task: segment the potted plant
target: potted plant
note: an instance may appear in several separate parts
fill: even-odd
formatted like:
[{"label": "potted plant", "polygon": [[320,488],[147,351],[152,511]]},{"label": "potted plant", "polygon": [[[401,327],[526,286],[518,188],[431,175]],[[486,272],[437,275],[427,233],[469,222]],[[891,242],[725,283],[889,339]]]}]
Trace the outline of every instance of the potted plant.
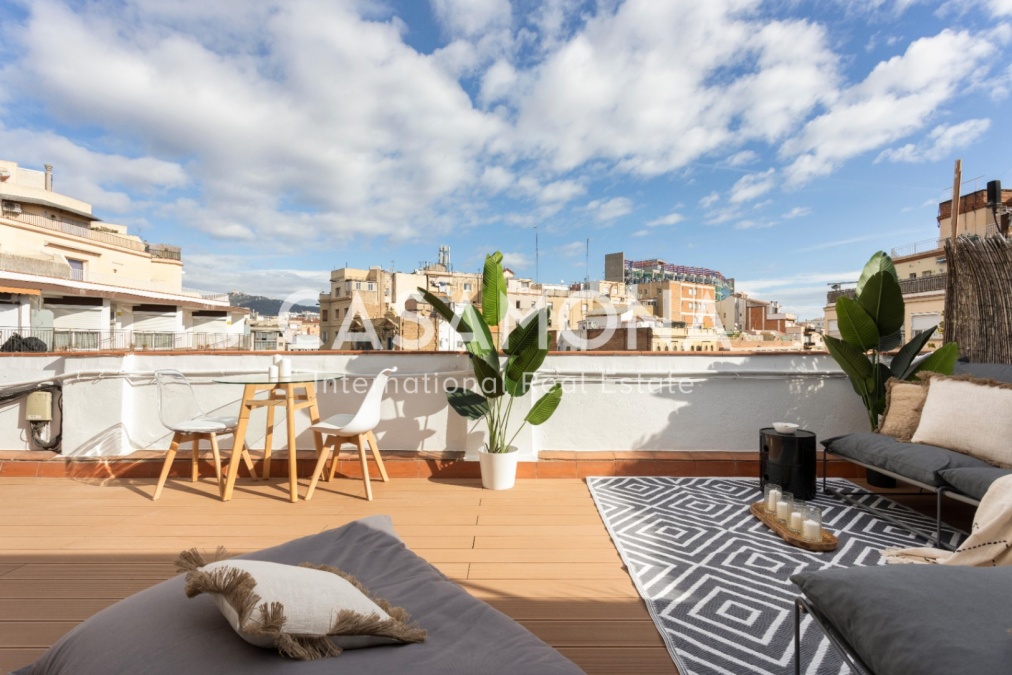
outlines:
[{"label": "potted plant", "polygon": [[[824,335],[824,342],[830,354],[848,376],[854,389],[865,405],[871,430],[875,431],[885,407],[885,386],[888,379],[914,380],[917,373],[923,370],[951,374],[958,355],[958,346],[953,342],[944,345],[916,364],[915,360],[938,326],[914,335],[886,364],[885,353],[900,347],[905,314],[905,305],[894,264],[888,255],[880,251],[872,256],[861,273],[853,299],[842,295],[835,301],[840,338]],[[888,486],[885,477],[869,470],[869,480],[873,485]]]},{"label": "potted plant", "polygon": [[[460,387],[447,389],[447,398],[450,406],[459,414],[471,420],[485,419],[488,440],[479,453],[483,487],[490,489],[507,489],[514,486],[517,462],[517,448],[511,444],[526,424],[539,425],[548,420],[557,408],[562,398],[561,384],[556,383],[532,405],[519,427],[510,429],[510,419],[515,400],[524,397],[531,388],[533,376],[547,356],[548,309],[540,309],[531,313],[510,332],[503,346],[499,344],[501,331],[497,331],[494,342],[490,327],[500,325],[507,313],[507,288],[502,265],[502,254],[498,251],[486,256],[483,272],[480,313],[473,305],[466,305],[458,315],[447,303],[425,289],[419,288],[424,298],[463,338],[477,383],[477,390]],[[500,345],[506,359],[500,359]]]}]

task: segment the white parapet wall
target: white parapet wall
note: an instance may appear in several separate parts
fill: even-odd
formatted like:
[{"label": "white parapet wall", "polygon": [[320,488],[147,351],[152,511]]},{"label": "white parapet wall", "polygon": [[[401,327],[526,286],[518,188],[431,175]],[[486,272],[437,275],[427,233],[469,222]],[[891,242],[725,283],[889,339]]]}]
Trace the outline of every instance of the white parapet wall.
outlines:
[{"label": "white parapet wall", "polygon": [[[759,430],[775,421],[795,422],[822,438],[867,429],[867,416],[851,385],[828,354],[784,353],[754,355],[704,354],[603,354],[571,353],[549,355],[534,384],[535,397],[557,381],[563,384],[564,398],[554,417],[541,427],[526,427],[515,440],[525,459],[535,459],[538,451],[653,450],[689,451],[694,450],[757,451]],[[164,368],[177,369],[191,378],[202,406],[218,415],[237,415],[243,387],[212,382],[214,375],[267,371],[272,354],[150,353],[118,355],[7,355],[0,357],[0,389],[56,377],[63,385],[63,454],[70,456],[123,456],[138,450],[167,449],[171,434],[160,423],[153,371]],[[322,417],[356,410],[372,375],[393,364],[399,369],[384,398],[382,420],[376,432],[382,449],[392,451],[464,451],[472,458],[484,439],[484,424],[462,419],[448,408],[442,390],[449,384],[463,384],[470,370],[465,354],[394,352],[332,353],[288,353],[296,370],[343,374],[343,379],[317,386]],[[0,450],[31,450],[24,400],[0,406]],[[252,448],[263,448],[267,414],[261,409],[254,411],[247,440]],[[307,414],[300,410],[297,414],[297,447],[308,451],[314,447]],[[277,413],[273,447],[285,447],[284,415]],[[521,420],[533,399],[529,396],[515,408],[513,419]]]}]

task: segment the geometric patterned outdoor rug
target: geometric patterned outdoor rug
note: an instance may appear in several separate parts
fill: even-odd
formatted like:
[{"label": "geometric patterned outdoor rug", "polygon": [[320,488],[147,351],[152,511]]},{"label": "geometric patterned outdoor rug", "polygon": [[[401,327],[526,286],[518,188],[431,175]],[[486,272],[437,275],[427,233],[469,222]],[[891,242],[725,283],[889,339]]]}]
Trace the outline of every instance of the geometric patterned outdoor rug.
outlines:
[{"label": "geometric patterned outdoor rug", "polygon": [[[681,675],[793,674],[793,601],[800,591],[788,578],[800,571],[881,564],[879,549],[926,545],[909,533],[820,491],[814,501],[823,509],[823,525],[840,539],[836,551],[813,553],[787,544],[749,513],[747,505],[762,499],[756,478],[595,477],[586,479],[600,514]],[[807,675],[833,675],[849,672],[818,627],[806,616],[802,625],[802,653]],[[927,532],[934,532],[934,521],[891,500],[871,495],[858,500]],[[858,487],[844,479],[829,479],[837,490]],[[945,540],[957,544],[962,538],[957,532],[942,529]]]}]

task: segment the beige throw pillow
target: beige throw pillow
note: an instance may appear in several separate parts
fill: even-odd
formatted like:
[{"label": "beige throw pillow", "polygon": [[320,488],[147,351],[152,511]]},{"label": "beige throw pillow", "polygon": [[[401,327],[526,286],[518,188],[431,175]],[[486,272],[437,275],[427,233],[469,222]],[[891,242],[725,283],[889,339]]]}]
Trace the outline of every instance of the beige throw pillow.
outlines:
[{"label": "beige throw pillow", "polygon": [[922,409],[927,395],[927,383],[918,381],[912,382],[890,378],[886,384],[886,408],[881,422],[877,431],[881,434],[891,436],[901,441],[909,441],[917,429],[921,416]]},{"label": "beige throw pillow", "polygon": [[945,376],[934,374],[930,376],[927,396],[922,410],[920,422],[911,440],[915,443],[923,443],[938,446],[973,456],[995,466],[1012,469],[1012,384],[1008,384],[965,376]]},{"label": "beige throw pillow", "polygon": [[[188,598],[203,593],[211,594],[219,610],[232,627],[244,640],[259,647],[276,648],[283,655],[300,661],[339,655],[342,650],[389,644],[424,641],[426,633],[411,622],[407,612],[369,594],[354,577],[332,567],[308,565],[294,566],[262,561],[233,559],[206,563],[195,548],[183,553],[177,561],[177,568],[187,572],[185,589]],[[219,549],[219,559],[225,550]]]}]

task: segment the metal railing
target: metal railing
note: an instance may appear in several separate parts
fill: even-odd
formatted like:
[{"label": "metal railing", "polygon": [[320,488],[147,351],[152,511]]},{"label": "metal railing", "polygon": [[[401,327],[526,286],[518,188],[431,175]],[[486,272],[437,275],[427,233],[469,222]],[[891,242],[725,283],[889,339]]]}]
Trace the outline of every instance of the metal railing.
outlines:
[{"label": "metal railing", "polygon": [[230,350],[247,351],[251,349],[251,336],[243,334],[219,333],[144,331],[121,330],[53,329],[32,329],[0,328],[0,352],[115,351],[135,351]]},{"label": "metal railing", "polygon": [[[933,274],[913,279],[899,280],[899,285],[903,295],[907,295],[918,293],[940,291],[946,289],[947,274]],[[843,296],[851,298],[855,297],[855,288],[846,289],[832,290],[827,293],[827,304],[834,304],[838,298]]]},{"label": "metal railing", "polygon": [[941,249],[943,246],[943,239],[939,238],[934,238],[903,245],[891,249],[890,256],[893,258],[908,256]]},{"label": "metal railing", "polygon": [[143,241],[126,237],[116,234],[90,229],[87,225],[53,218],[48,218],[38,214],[24,212],[17,214],[5,210],[2,215],[6,218],[16,222],[26,223],[35,226],[67,234],[142,252],[146,251],[146,245]]}]

